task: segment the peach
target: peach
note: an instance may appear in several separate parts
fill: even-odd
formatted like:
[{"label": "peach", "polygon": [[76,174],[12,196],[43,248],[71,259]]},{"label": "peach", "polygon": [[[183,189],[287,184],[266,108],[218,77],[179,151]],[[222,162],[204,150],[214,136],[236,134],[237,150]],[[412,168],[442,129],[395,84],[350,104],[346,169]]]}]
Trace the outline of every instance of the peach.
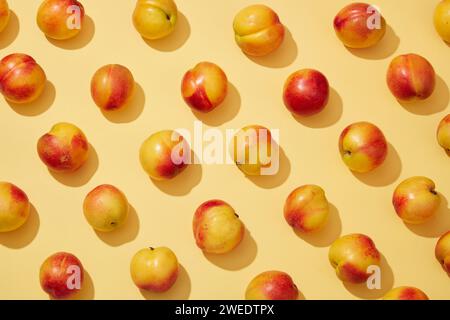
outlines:
[{"label": "peach", "polygon": [[84,279],[84,269],[79,259],[71,253],[59,252],[48,257],[40,267],[40,283],[43,290],[53,298],[58,299],[67,298],[72,296],[80,290]]},{"label": "peach", "polygon": [[72,38],[79,34],[85,17],[85,11],[83,6],[78,0],[44,0],[38,9],[37,18],[37,23],[41,31],[49,38],[57,40],[64,40]]},{"label": "peach", "polygon": [[205,112],[210,112],[222,103],[227,95],[228,83],[227,77],[223,70],[220,67],[213,63],[207,62],[201,62],[185,74],[182,83],[182,96],[186,103],[192,108],[198,111]]},{"label": "peach", "polygon": [[5,99],[13,103],[18,103],[22,104],[31,102],[37,99],[43,92],[47,79],[44,71],[41,67],[32,57],[25,54],[17,53],[4,57],[0,62],[0,92],[4,95]]},{"label": "peach", "polygon": [[135,84],[133,76],[129,69],[121,65],[115,64],[109,64],[111,65],[106,65],[97,70],[91,81],[91,95],[94,101],[99,108],[105,111],[108,111],[120,109],[124,107],[133,95]]},{"label": "peach", "polygon": [[434,25],[436,30],[440,36],[445,42],[450,43],[450,0],[442,0],[437,6],[434,13]]},{"label": "peach", "polygon": [[102,232],[109,232],[114,230],[121,226],[127,219],[129,209],[129,205],[126,197],[122,191],[111,185],[104,184],[97,187],[90,191],[84,200],[83,209],[85,217],[90,225],[96,230]]},{"label": "peach", "polygon": [[19,188],[13,184],[6,182],[0,182],[0,232],[9,232],[17,229],[23,225],[27,220],[29,216],[30,209],[30,205],[29,200],[26,194]]},{"label": "peach", "polygon": [[176,256],[173,251],[165,247],[151,248],[145,248],[137,252],[133,257],[130,266],[130,271],[132,279],[136,286],[140,289],[155,292],[164,292],[168,290],[173,286],[177,279],[179,271],[179,264]]},{"label": "peach", "polygon": [[398,216],[405,222],[411,224],[420,224],[426,222],[433,216],[440,206],[440,197],[435,188],[435,184],[431,179],[424,177],[413,177],[405,180],[398,185],[394,192],[392,200],[393,205]]},{"label": "peach", "polygon": [[435,250],[435,254],[436,258],[442,266],[446,272],[450,274],[450,231],[449,231],[445,233],[445,234],[441,236],[436,245]]},{"label": "peach", "polygon": [[175,2],[172,0],[138,0],[133,15],[133,22],[136,29],[144,39],[153,40],[162,38],[172,33],[177,22],[178,11]]},{"label": "peach", "polygon": [[143,168],[152,179],[157,180],[168,180],[172,179],[182,172],[187,167],[190,157],[190,148],[183,136],[172,130],[164,130],[153,134],[142,144],[140,151],[140,161]]},{"label": "peach", "polygon": [[276,50],[282,44],[285,34],[285,29],[278,16],[272,9],[264,5],[251,5],[241,10],[236,16],[233,23],[236,42],[245,54],[252,56],[264,56]]},{"label": "peach", "polygon": [[344,282],[357,283],[364,283],[369,277],[368,268],[371,266],[380,266],[381,256],[373,241],[368,236],[361,234],[349,234],[351,235],[346,235],[334,241],[329,250],[329,261],[335,270],[338,277]]},{"label": "peach", "polygon": [[401,286],[401,287],[394,288],[384,295],[383,300],[429,300],[428,296],[422,291],[418,288],[405,286]]},{"label": "peach", "polygon": [[387,83],[390,90],[397,100],[404,102],[408,102],[418,100],[424,100],[431,96],[435,87],[436,78],[434,69],[428,60],[416,54],[408,54],[404,55],[401,55],[393,59],[388,69],[387,76]]},{"label": "peach", "polygon": [[318,113],[324,109],[329,99],[329,84],[327,78],[319,71],[311,69],[304,69],[291,74],[285,83],[283,93],[284,104],[291,113],[300,116],[310,116]]},{"label": "peach", "polygon": [[232,148],[230,148],[234,161],[240,170],[245,174],[249,176],[257,176],[261,175],[264,168],[270,168],[271,164],[272,142],[273,144],[272,137],[270,130],[260,125],[250,125],[239,130],[233,138]]},{"label": "peach", "polygon": [[8,4],[9,3],[5,0],[0,0],[0,32],[2,32],[6,27],[9,21],[10,17],[10,12]]},{"label": "peach", "polygon": [[329,204],[324,191],[321,187],[314,185],[306,185],[298,188],[291,192],[286,201],[284,207],[284,216],[288,224],[297,231],[307,233],[317,231],[323,227],[327,221],[329,213]]},{"label": "peach", "polygon": [[450,114],[449,114],[443,118],[440,123],[438,127],[437,134],[437,138],[440,146],[443,148],[450,154]]},{"label": "peach", "polygon": [[83,132],[79,128],[72,124],[68,123],[58,123],[51,128],[50,132],[43,135],[38,141],[37,146],[37,150],[40,158],[49,169],[59,172],[73,172],[80,168],[86,161],[88,157],[89,145],[87,140]]},{"label": "peach", "polygon": [[248,300],[297,300],[299,293],[298,289],[292,279],[287,273],[279,271],[268,271],[260,274],[253,279],[249,284],[246,290],[245,299]]},{"label": "peach", "polygon": [[360,173],[366,173],[371,171],[380,166],[384,161],[387,155],[388,149],[387,142],[381,130],[376,126],[368,122],[358,122],[350,125],[344,129],[339,138],[339,148],[341,156],[344,162],[352,171]]},{"label": "peach", "polygon": [[386,22],[384,18],[381,14],[375,7],[365,3],[352,3],[341,10],[336,16],[334,20],[334,28],[338,37],[346,47],[353,48],[366,48],[371,47],[378,43],[384,36],[386,32]]},{"label": "peach", "polygon": [[243,238],[245,230],[244,225],[235,211],[229,204],[221,200],[210,200],[199,206],[194,215],[193,224],[193,231],[197,246],[205,252],[215,254],[224,254],[230,252],[239,245]]}]

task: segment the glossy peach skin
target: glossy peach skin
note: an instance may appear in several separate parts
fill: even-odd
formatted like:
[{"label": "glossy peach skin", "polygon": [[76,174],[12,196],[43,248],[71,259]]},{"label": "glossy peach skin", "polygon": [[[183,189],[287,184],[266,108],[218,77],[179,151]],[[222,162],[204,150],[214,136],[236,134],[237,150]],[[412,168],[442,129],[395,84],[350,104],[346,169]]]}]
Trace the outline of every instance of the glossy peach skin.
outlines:
[{"label": "glossy peach skin", "polygon": [[189,165],[182,159],[186,160],[187,153],[190,153],[190,149],[185,139],[180,135],[174,131],[170,130],[164,130],[151,135],[142,145],[140,151],[140,161],[143,168],[152,179],[157,180],[168,180],[172,179],[183,171]]},{"label": "glossy peach skin", "polygon": [[438,127],[437,134],[437,138],[440,146],[446,150],[449,155],[450,155],[450,114],[449,114],[443,118],[440,123]]},{"label": "glossy peach skin", "polygon": [[436,30],[442,39],[446,42],[450,44],[450,0],[442,0],[436,7],[434,14],[434,25]]},{"label": "glossy peach skin", "polygon": [[245,299],[248,300],[297,300],[299,292],[297,287],[290,276],[286,273],[279,271],[268,271],[260,274],[253,279],[249,284],[246,290]]},{"label": "glossy peach skin", "polygon": [[201,112],[210,112],[222,103],[227,95],[228,85],[227,76],[221,68],[215,64],[210,62],[201,62],[192,69],[187,72],[183,77],[181,90],[184,101],[192,108]]},{"label": "glossy peach skin", "polygon": [[329,213],[329,204],[324,191],[321,187],[314,185],[306,185],[298,188],[291,192],[285,202],[284,209],[284,216],[288,224],[296,230],[295,231],[308,233],[317,231],[323,228],[328,219]]},{"label": "glossy peach skin", "polygon": [[41,67],[32,57],[25,54],[16,53],[4,57],[0,62],[0,91],[9,102],[21,104],[32,102],[38,98],[43,92],[47,79],[44,71]]},{"label": "glossy peach skin", "polygon": [[0,32],[2,32],[6,27],[9,21],[10,17],[10,12],[8,4],[9,3],[5,0],[0,0]]},{"label": "glossy peach skin", "polygon": [[366,281],[370,275],[367,271],[370,266],[380,266],[381,256],[374,243],[368,236],[361,234],[350,234],[342,237],[333,242],[329,250],[329,260],[337,275],[342,281],[353,283],[362,283]]},{"label": "glossy peach skin", "polygon": [[394,288],[384,295],[383,300],[429,300],[428,296],[422,291],[420,289],[413,287],[402,286],[400,287]]},{"label": "glossy peach skin", "polygon": [[30,209],[30,205],[29,200],[27,196],[21,189],[14,185],[10,183],[6,182],[0,182],[0,232],[9,232],[17,229],[23,225],[27,220],[29,216]]},{"label": "glossy peach skin", "polygon": [[[64,40],[72,38],[80,33],[85,16],[85,11],[83,6],[78,0],[44,0],[38,9],[37,18],[37,23],[41,31],[49,38],[57,40]],[[79,11],[79,18],[80,26],[78,27],[74,27],[70,26],[76,21],[75,16]],[[78,11],[71,10],[73,8],[78,7]]]},{"label": "glossy peach skin", "polygon": [[120,109],[124,107],[134,94],[135,82],[132,74],[129,69],[121,65],[115,64],[109,64],[111,65],[106,65],[97,70],[91,81],[91,95],[94,101],[99,108],[105,111],[111,111]]},{"label": "glossy peach skin", "polygon": [[151,248],[145,248],[137,252],[132,258],[130,266],[130,271],[132,279],[136,286],[140,289],[155,292],[164,292],[170,289],[176,281],[179,273],[179,264],[176,256],[170,248],[163,247],[155,248],[149,247]]},{"label": "glossy peach skin", "polygon": [[450,231],[449,231],[445,233],[445,234],[441,236],[436,245],[435,250],[435,254],[436,258],[447,273],[450,275]]},{"label": "glossy peach skin", "polygon": [[404,102],[427,99],[434,91],[436,80],[435,72],[433,66],[424,58],[415,54],[408,54],[404,55],[401,55],[393,59],[388,69],[387,76],[387,83],[390,90],[397,100]]},{"label": "glossy peach skin", "polygon": [[156,40],[167,36],[172,33],[177,22],[178,11],[175,2],[172,0],[137,0],[136,7],[133,14],[133,22],[136,29],[141,35],[144,38],[150,40]]},{"label": "glossy peach skin", "polygon": [[435,188],[435,184],[431,179],[424,177],[413,177],[405,180],[398,185],[393,194],[392,202],[397,215],[405,222],[411,224],[420,224],[425,222],[431,218],[437,211],[440,205],[440,197]]},{"label": "glossy peach skin", "polygon": [[285,34],[285,29],[278,16],[272,9],[264,5],[252,5],[241,10],[235,17],[233,24],[236,42],[245,54],[252,56],[264,56],[276,50],[282,44]]},{"label": "glossy peach skin", "polygon": [[368,122],[358,122],[352,124],[343,130],[339,139],[339,148],[341,156],[344,162],[352,171],[360,173],[366,173],[372,171],[383,163],[387,155],[388,149],[387,142],[381,130],[374,125]]},{"label": "glossy peach skin", "polygon": [[270,130],[260,125],[250,125],[239,130],[235,135],[230,149],[231,155],[238,168],[246,175],[251,176],[259,176],[264,168],[270,168],[271,164],[271,147],[273,142]]},{"label": "glossy peach skin", "polygon": [[376,12],[373,7],[371,9],[369,4],[363,3],[352,3],[341,10],[336,16],[334,20],[334,28],[337,35],[344,45],[350,48],[367,48],[375,45],[383,38],[386,32],[386,20],[381,16],[379,27],[369,28],[371,24],[373,15],[378,13]]},{"label": "glossy peach skin", "polygon": [[123,225],[127,218],[129,209],[129,205],[126,197],[124,193],[114,186],[106,184],[97,187],[90,191],[86,197],[83,204],[83,209],[84,215],[90,225],[96,230],[102,232],[109,232],[114,230]]},{"label": "glossy peach skin", "polygon": [[293,115],[304,116],[310,116],[318,113],[323,110],[328,102],[329,96],[329,84],[327,78],[319,71],[311,69],[304,69],[291,74],[285,83],[283,93],[284,104]]},{"label": "glossy peach skin", "polygon": [[73,285],[74,281],[73,277],[79,274],[81,286],[84,278],[84,269],[79,259],[72,254],[64,252],[58,252],[47,258],[41,266],[39,276],[42,289],[52,297],[52,298],[59,299],[67,298],[73,295],[79,291],[79,289],[67,285]]},{"label": "glossy peach skin", "polygon": [[80,129],[74,125],[69,123],[58,123],[53,126],[50,131],[42,136],[38,141],[37,146],[37,150],[40,158],[49,169],[58,172],[73,172],[80,168],[86,161],[88,157],[89,145],[86,137]]},{"label": "glossy peach skin", "polygon": [[215,254],[224,254],[229,252],[238,246],[244,237],[245,229],[244,225],[235,211],[229,204],[221,200],[210,200],[199,206],[194,215],[193,224],[193,231],[197,246],[205,252]]}]

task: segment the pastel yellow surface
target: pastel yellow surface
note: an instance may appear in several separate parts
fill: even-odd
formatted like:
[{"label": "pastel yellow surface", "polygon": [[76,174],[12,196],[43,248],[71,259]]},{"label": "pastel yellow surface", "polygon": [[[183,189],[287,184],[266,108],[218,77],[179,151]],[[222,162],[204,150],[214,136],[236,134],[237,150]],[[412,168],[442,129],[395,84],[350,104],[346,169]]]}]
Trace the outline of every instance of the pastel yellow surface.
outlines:
[{"label": "pastel yellow surface", "polygon": [[[179,22],[173,34],[166,39],[153,42],[145,42],[133,28],[132,17],[135,1],[83,0],[88,18],[81,35],[66,42],[48,41],[36,26],[35,17],[40,0],[9,0],[13,14],[9,25],[0,36],[0,56],[16,52],[31,54],[41,65],[51,83],[46,89],[43,98],[29,106],[10,106],[0,98],[0,180],[13,182],[27,193],[34,207],[29,223],[15,233],[0,235],[0,299],[48,299],[39,286],[39,267],[48,256],[58,251],[70,251],[81,260],[89,275],[81,298],[113,299],[170,298],[241,299],[249,280],[263,271],[277,269],[289,273],[307,299],[379,298],[394,286],[408,285],[420,288],[432,299],[450,299],[450,281],[433,255],[438,237],[450,228],[450,159],[436,142],[436,129],[440,120],[448,113],[450,76],[448,61],[450,47],[441,40],[433,27],[433,12],[438,1],[411,0],[377,1],[390,27],[384,40],[372,50],[348,51],[336,37],[332,24],[335,15],[349,0],[267,0],[261,1],[275,10],[289,30],[283,46],[271,56],[252,60],[245,56],[235,43],[232,26],[233,17],[242,7],[255,3],[251,0],[228,1],[178,0]],[[232,84],[227,101],[213,113],[202,116],[206,126],[238,129],[249,124],[259,124],[272,129],[282,128],[280,142],[284,149],[279,176],[248,180],[234,165],[206,165],[189,169],[171,183],[152,183],[139,164],[139,147],[150,134],[163,129],[193,128],[196,117],[182,99],[180,85],[184,73],[195,64],[205,60],[214,62],[223,68]],[[371,291],[360,286],[343,286],[328,261],[328,247],[339,234],[363,233],[370,236],[384,256],[382,290]],[[191,224],[195,209],[203,202],[215,198],[223,199],[233,206],[250,232],[236,251],[224,257],[204,256],[195,244]],[[86,166],[78,172],[68,176],[51,174],[39,159],[36,150],[37,139],[54,124],[63,121],[74,123],[84,132],[95,150]],[[408,109],[397,103],[386,86],[385,75],[389,62],[395,55],[410,52],[421,54],[433,64],[439,76],[435,94],[425,102]],[[386,163],[372,174],[354,175],[343,164],[338,151],[338,136],[347,125],[357,121],[369,121],[380,127],[391,145]],[[438,218],[424,226],[406,227],[397,216],[391,204],[392,191],[402,179],[416,175],[427,176],[435,181],[437,190],[445,194]],[[293,72],[303,68],[316,68],[326,75],[333,89],[328,109],[314,118],[297,122],[281,102],[284,80]],[[137,251],[148,246],[168,246],[174,251],[183,267],[178,281],[169,293],[142,295],[132,282],[129,272],[129,262]],[[283,219],[283,205],[288,194],[298,186],[312,183],[322,186],[332,204],[329,225],[318,235],[299,238]],[[90,80],[97,68],[110,63],[123,64],[131,70],[139,85],[132,109],[119,115],[103,116],[90,97]],[[96,186],[104,183],[114,184],[124,192],[133,207],[127,224],[116,233],[101,235],[94,232],[83,216],[82,205],[85,195]]]}]

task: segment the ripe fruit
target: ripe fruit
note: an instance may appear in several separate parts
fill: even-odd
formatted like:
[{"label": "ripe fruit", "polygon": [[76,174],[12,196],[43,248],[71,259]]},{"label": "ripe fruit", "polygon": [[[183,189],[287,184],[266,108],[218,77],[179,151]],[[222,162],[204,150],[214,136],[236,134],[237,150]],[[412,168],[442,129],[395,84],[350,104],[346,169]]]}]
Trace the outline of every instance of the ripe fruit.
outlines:
[{"label": "ripe fruit", "polygon": [[227,95],[228,81],[226,75],[222,69],[214,63],[206,62],[201,62],[185,74],[182,83],[182,95],[186,103],[192,108],[198,111],[205,112],[210,112],[222,103]]},{"label": "ripe fruit", "polygon": [[235,211],[230,205],[223,201],[219,200],[211,200],[202,204],[195,212],[193,222],[193,231],[197,246],[205,252],[215,254],[224,254],[229,252],[239,245],[244,236],[245,228]]},{"label": "ripe fruit", "polygon": [[296,300],[299,294],[298,289],[289,275],[280,271],[268,271],[260,274],[251,281],[247,288],[245,298],[247,300]]},{"label": "ripe fruit", "polygon": [[345,164],[353,171],[360,173],[366,173],[372,171],[383,163],[387,155],[388,149],[387,142],[381,130],[373,124],[366,122],[357,122],[344,129],[339,138],[339,148],[341,156]]},{"label": "ripe fruit", "polygon": [[10,16],[10,12],[8,4],[9,3],[5,0],[0,0],[0,32],[2,32],[6,27],[9,21]]},{"label": "ripe fruit", "polygon": [[320,112],[325,108],[329,98],[329,86],[327,78],[320,72],[312,69],[304,69],[291,74],[285,83],[284,88],[283,97],[285,105],[291,113],[300,116],[310,116]]},{"label": "ripe fruit", "polygon": [[145,248],[137,252],[131,260],[130,271],[132,279],[136,286],[141,289],[156,292],[163,292],[170,289],[176,281],[179,273],[179,264],[176,256],[169,248],[163,247],[158,248]]},{"label": "ripe fruit", "polygon": [[450,43],[450,1],[448,0],[442,0],[437,6],[434,13],[434,23],[436,30],[440,36],[445,42]]},{"label": "ripe fruit", "polygon": [[443,148],[450,154],[450,114],[448,114],[440,123],[438,127],[437,136],[438,141],[440,146]]},{"label": "ripe fruit", "polygon": [[103,67],[96,71],[91,81],[91,94],[94,101],[99,108],[103,110],[108,111],[120,109],[125,106],[132,96],[134,91],[135,83],[133,76],[129,69],[121,65],[114,64],[103,66]]},{"label": "ripe fruit", "polygon": [[0,232],[7,232],[12,231],[17,229],[25,223],[29,217],[30,205],[27,195],[19,188],[11,183],[5,182],[0,182]]},{"label": "ripe fruit", "polygon": [[168,180],[173,178],[182,172],[186,168],[190,158],[190,148],[186,141],[181,135],[174,131],[170,130],[164,130],[151,135],[142,145],[140,151],[140,161],[143,168],[152,179],[159,180]]},{"label": "ripe fruit", "polygon": [[83,266],[78,258],[72,254],[64,252],[58,252],[47,258],[41,266],[40,271],[40,283],[43,290],[53,298],[58,299],[66,298],[78,292],[81,288],[83,282],[84,274]]},{"label": "ripe fruit", "polygon": [[334,20],[334,28],[337,35],[344,45],[350,48],[367,48],[375,45],[383,38],[386,32],[386,22],[384,18],[381,14],[375,7],[365,3],[352,3],[341,10],[336,16]]},{"label": "ripe fruit", "polygon": [[72,38],[79,34],[85,15],[84,7],[78,0],[44,0],[38,9],[37,18],[37,23],[41,31],[48,37],[57,40],[64,40]]},{"label": "ripe fruit", "polygon": [[428,60],[416,54],[408,54],[404,55],[401,55],[393,59],[388,69],[387,76],[387,83],[390,90],[395,97],[400,101],[407,102],[417,100],[424,100],[431,96],[434,90],[436,81],[435,76],[435,72],[433,67]]},{"label": "ripe fruit", "polygon": [[327,221],[329,213],[329,204],[324,191],[321,187],[314,185],[305,185],[294,190],[287,198],[284,207],[284,216],[289,225],[299,232],[312,232],[320,230],[324,226]]},{"label": "ripe fruit", "polygon": [[285,29],[278,16],[272,9],[264,5],[252,5],[241,10],[236,16],[233,23],[236,42],[245,54],[252,56],[263,56],[272,52],[278,48],[283,41],[285,33]]},{"label": "ripe fruit", "polygon": [[413,287],[401,286],[403,287],[398,287],[391,290],[383,297],[383,300],[429,300],[428,296],[422,291],[420,289]]},{"label": "ripe fruit", "polygon": [[435,254],[436,258],[442,266],[446,272],[450,274],[450,231],[448,231],[448,232],[441,236],[436,245],[435,250]]},{"label": "ripe fruit", "polygon": [[331,264],[336,271],[337,276],[343,281],[353,283],[362,283],[366,281],[370,275],[367,269],[371,266],[380,266],[381,256],[374,243],[368,236],[361,234],[351,234],[342,237],[333,242],[329,250],[329,260]]},{"label": "ripe fruit", "polygon": [[177,16],[178,12],[176,4],[173,0],[137,0],[136,7],[133,14],[133,22],[136,29],[144,39],[153,40],[162,38],[172,33],[177,22]]},{"label": "ripe fruit", "polygon": [[59,172],[73,172],[80,168],[86,161],[88,157],[89,145],[87,140],[83,132],[79,128],[72,124],[68,123],[58,123],[51,128],[50,132],[45,134],[38,140],[37,149],[40,158],[49,169]]},{"label": "ripe fruit", "polygon": [[272,136],[270,130],[262,126],[256,125],[251,125],[243,128],[237,132],[233,139],[232,147],[230,150],[233,160],[241,171],[245,174],[251,176],[258,176],[264,174],[264,169],[271,167],[272,145]]},{"label": "ripe fruit", "polygon": [[32,57],[25,54],[16,53],[4,57],[0,62],[0,91],[9,102],[21,104],[32,102],[40,96],[44,89],[47,79],[44,71],[41,67]]},{"label": "ripe fruit", "polygon": [[129,209],[129,205],[126,196],[117,188],[111,185],[100,185],[88,193],[84,201],[83,208],[84,214],[89,224],[97,231],[106,232],[113,231],[122,225],[127,219]]},{"label": "ripe fruit", "polygon": [[424,177],[412,177],[401,182],[394,191],[392,202],[396,212],[403,221],[410,224],[420,224],[425,222],[432,217],[440,206],[440,196],[435,190],[435,184],[431,179]]}]

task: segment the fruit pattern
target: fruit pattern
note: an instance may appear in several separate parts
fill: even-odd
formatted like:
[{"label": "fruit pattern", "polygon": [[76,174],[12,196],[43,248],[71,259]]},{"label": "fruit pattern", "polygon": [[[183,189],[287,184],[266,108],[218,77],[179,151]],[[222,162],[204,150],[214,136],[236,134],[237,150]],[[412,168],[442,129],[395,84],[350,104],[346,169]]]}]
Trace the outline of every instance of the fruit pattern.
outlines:
[{"label": "fruit pattern", "polygon": [[[221,200],[209,200],[199,206],[194,214],[192,228],[196,244],[204,252],[212,254],[225,254],[235,249],[241,242],[245,234],[245,226],[231,205]],[[236,43],[246,55],[258,57],[268,55],[281,45],[285,36],[285,27],[272,9],[264,5],[253,5],[238,11],[233,23]],[[70,123],[57,123],[37,141],[37,151],[42,162],[52,171],[75,173],[88,159],[89,143],[82,130]],[[339,150],[343,161],[352,172],[367,173],[383,164],[388,151],[388,143],[382,131],[372,123],[358,121],[344,129],[339,140]],[[329,260],[339,279],[351,283],[364,283],[371,276],[370,267],[381,265],[381,255],[371,238],[363,234],[349,234],[339,238],[329,247]],[[403,102],[427,99],[434,92],[437,76],[430,61],[416,54],[405,54],[393,59],[387,70],[387,85],[396,99]],[[18,104],[27,104],[37,99],[45,89],[46,75],[38,62],[28,55],[17,53],[4,57],[0,62],[0,91],[7,101]],[[386,22],[376,8],[364,3],[353,3],[343,8],[334,18],[334,28],[337,36],[347,48],[365,48],[376,46],[386,33]],[[225,73],[216,63],[200,62],[185,74],[182,81],[181,93],[186,104],[197,112],[206,113],[220,107],[228,92],[228,81]],[[328,105],[330,89],[327,77],[318,70],[304,69],[289,75],[283,90],[283,97],[287,110],[297,117],[308,117],[321,112]],[[130,266],[131,279],[139,289],[155,292],[168,291],[177,280],[180,267],[175,253],[168,247],[142,249],[133,256]],[[411,177],[400,183],[394,191],[392,202],[395,211],[404,222],[410,224],[421,224],[431,219],[440,206],[441,199],[433,181],[426,177]],[[315,184],[297,187],[287,198],[283,209],[286,222],[298,233],[311,233],[322,229],[328,222],[330,208],[324,190]],[[129,205],[124,193],[113,185],[100,185],[87,194],[83,204],[84,215],[88,223],[98,232],[110,232],[122,226],[127,220]],[[105,65],[92,76],[91,87],[92,99],[102,111],[109,112],[127,107],[136,87],[132,73],[123,65]],[[146,173],[154,180],[166,180],[174,178],[188,166],[184,163],[173,163],[172,150],[182,141],[185,153],[191,151],[182,136],[167,130],[155,133],[142,144],[140,151],[140,162]],[[40,271],[40,281],[43,290],[56,299],[71,297],[82,287],[84,276],[83,266],[76,256],[60,251],[43,262]],[[83,5],[77,0],[44,0],[37,13],[37,25],[49,39],[63,40],[76,37],[81,29],[70,27],[70,23],[82,25],[85,15]],[[132,17],[135,28],[145,39],[152,40],[166,37],[173,31],[177,21],[177,6],[173,0],[138,0]],[[299,291],[292,278],[282,271],[266,271],[255,277],[249,284],[245,293],[245,299],[291,300],[299,298]],[[0,182],[0,232],[11,232],[21,227],[29,217],[30,203],[24,191],[12,183]],[[450,0],[443,0],[436,8],[434,22],[437,31],[444,41],[450,42]],[[436,245],[435,257],[446,272],[450,273],[450,230],[440,238]],[[389,299],[427,300],[427,295],[419,289],[412,287],[399,287],[391,290],[383,297]],[[437,128],[437,141],[446,152],[450,152],[450,115],[446,115]],[[253,163],[241,163],[235,158],[236,165],[246,176],[260,175],[267,164],[260,159]],[[0,0],[0,32],[8,23],[10,13],[7,0]],[[265,141],[246,145],[246,151],[274,144],[269,130]],[[236,139],[251,129],[266,129],[260,126],[243,127],[236,135]],[[73,279],[73,287],[68,285]]]}]

